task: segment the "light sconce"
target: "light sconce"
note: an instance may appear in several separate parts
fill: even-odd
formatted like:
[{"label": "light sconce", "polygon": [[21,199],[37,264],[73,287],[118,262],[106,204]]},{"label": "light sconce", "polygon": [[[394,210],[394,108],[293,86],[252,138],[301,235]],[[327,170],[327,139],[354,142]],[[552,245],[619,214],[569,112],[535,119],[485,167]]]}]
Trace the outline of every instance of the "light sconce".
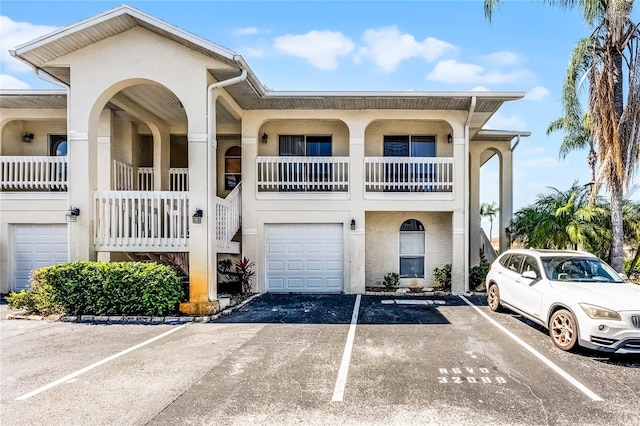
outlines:
[{"label": "light sconce", "polygon": [[447,141],[449,144],[452,143],[453,139],[452,135],[450,132],[447,136]]},{"label": "light sconce", "polygon": [[196,209],[195,212],[192,217],[192,222],[195,224],[200,224],[202,220],[203,215],[203,211],[200,209]]},{"label": "light sconce", "polygon": [[25,132],[22,137],[22,141],[26,143],[30,143],[32,142],[34,137],[33,133]]},{"label": "light sconce", "polygon": [[268,135],[265,133],[264,132],[261,138],[262,143],[265,144],[268,142]]},{"label": "light sconce", "polygon": [[356,223],[355,219],[351,219],[350,228],[351,230],[355,230],[356,228]]},{"label": "light sconce", "polygon": [[66,222],[77,222],[77,219],[80,214],[80,209],[78,208],[70,207],[66,214]]}]

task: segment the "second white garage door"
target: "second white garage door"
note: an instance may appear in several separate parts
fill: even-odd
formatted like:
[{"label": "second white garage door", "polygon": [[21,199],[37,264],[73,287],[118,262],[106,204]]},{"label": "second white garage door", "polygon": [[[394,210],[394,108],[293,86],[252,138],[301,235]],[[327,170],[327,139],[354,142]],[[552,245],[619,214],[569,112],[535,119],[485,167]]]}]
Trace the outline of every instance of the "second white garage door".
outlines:
[{"label": "second white garage door", "polygon": [[343,231],[342,224],[271,224],[265,225],[266,259],[266,292],[334,293],[343,291]]}]

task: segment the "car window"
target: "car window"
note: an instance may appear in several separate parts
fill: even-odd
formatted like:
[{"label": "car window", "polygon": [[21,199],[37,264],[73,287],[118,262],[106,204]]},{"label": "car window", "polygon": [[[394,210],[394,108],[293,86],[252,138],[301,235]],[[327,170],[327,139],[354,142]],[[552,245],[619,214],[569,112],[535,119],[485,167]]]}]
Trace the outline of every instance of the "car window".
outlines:
[{"label": "car window", "polygon": [[522,273],[529,271],[533,271],[535,272],[537,277],[541,277],[540,270],[537,261],[534,257],[530,256],[525,256],[522,268]]},{"label": "car window", "polygon": [[501,265],[505,267],[506,269],[510,255],[508,254],[503,256],[502,256],[499,261]]},{"label": "car window", "polygon": [[597,258],[573,257],[549,257],[541,259],[543,266],[548,277],[553,280],[562,281],[595,282],[624,282],[621,278],[609,265]]},{"label": "car window", "polygon": [[519,254],[515,253],[517,254],[512,254],[506,266],[506,268],[514,272],[520,273],[520,266],[522,262],[522,260],[524,256],[523,254]]}]

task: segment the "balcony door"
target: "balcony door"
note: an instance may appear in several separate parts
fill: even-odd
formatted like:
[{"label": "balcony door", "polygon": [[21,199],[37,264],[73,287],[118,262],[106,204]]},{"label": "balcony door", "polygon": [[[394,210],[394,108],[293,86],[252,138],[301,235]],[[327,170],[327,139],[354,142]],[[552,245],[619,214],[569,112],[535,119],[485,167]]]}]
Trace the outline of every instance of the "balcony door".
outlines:
[{"label": "balcony door", "polygon": [[[322,182],[331,183],[332,171],[332,164],[321,161],[298,159],[285,164],[281,164],[279,172],[281,182],[285,182],[288,184],[281,186],[280,191],[307,191],[330,190],[329,186],[323,187]],[[332,135],[279,135],[279,156],[284,157],[332,157]]]},{"label": "balcony door", "polygon": [[[420,185],[416,187],[415,183],[422,183],[431,182],[435,172],[435,165],[403,160],[407,158],[423,158],[436,157],[436,140],[434,135],[384,135],[383,153],[384,157],[394,157],[398,158],[388,162],[385,167],[385,180],[394,184],[384,188],[387,191],[402,191],[402,192],[415,190],[426,191],[428,187]],[[404,182],[411,185],[402,185]]]}]

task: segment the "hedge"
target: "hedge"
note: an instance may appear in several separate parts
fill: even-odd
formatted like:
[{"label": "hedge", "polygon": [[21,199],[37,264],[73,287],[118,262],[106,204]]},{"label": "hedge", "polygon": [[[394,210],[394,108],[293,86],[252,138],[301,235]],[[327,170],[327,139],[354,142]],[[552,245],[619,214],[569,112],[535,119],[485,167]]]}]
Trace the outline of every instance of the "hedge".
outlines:
[{"label": "hedge", "polygon": [[183,295],[183,289],[179,277],[172,267],[150,262],[69,262],[39,269],[34,272],[31,279],[34,288],[50,286],[54,301],[61,306],[67,315],[135,315],[158,316],[176,312],[177,306]]}]

